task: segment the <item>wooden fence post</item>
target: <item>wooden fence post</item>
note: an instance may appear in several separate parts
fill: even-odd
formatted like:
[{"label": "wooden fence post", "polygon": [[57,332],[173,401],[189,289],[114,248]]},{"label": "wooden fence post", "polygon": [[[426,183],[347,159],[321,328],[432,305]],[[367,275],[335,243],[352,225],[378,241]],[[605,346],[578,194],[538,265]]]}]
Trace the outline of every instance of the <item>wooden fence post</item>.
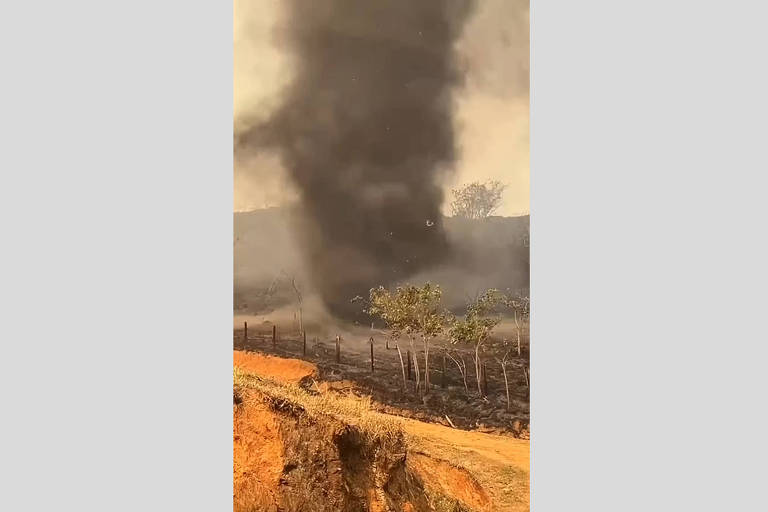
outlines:
[{"label": "wooden fence post", "polygon": [[272,336],[272,340],[273,348],[277,347],[276,346],[276,339],[277,329],[276,324],[273,325]]},{"label": "wooden fence post", "polygon": [[370,345],[371,365],[371,373],[374,373],[374,339],[372,336],[370,339]]},{"label": "wooden fence post", "polygon": [[304,330],[303,335],[303,349],[302,347],[303,356],[306,356],[306,333]]},{"label": "wooden fence post", "polygon": [[244,329],[243,342],[247,342],[248,340],[248,330],[247,321],[245,321],[244,324]]},{"label": "wooden fence post", "polygon": [[484,362],[482,365],[482,373],[483,387],[484,395],[488,395],[487,373],[487,363]]},{"label": "wooden fence post", "polygon": [[338,334],[336,337],[336,363],[340,363],[340,344],[341,338]]}]

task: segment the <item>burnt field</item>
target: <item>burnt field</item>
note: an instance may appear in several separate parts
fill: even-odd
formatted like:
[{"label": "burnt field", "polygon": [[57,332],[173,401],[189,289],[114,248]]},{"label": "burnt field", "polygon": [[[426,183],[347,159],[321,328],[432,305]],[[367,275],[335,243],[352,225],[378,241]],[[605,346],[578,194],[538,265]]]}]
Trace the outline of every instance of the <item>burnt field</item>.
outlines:
[{"label": "burnt field", "polygon": [[[257,325],[249,323],[246,331],[242,325],[233,332],[233,349],[258,352],[309,361],[316,365],[320,374],[315,386],[322,390],[345,394],[368,395],[373,398],[376,409],[382,412],[465,429],[509,434],[521,438],[528,438],[529,410],[529,339],[527,331],[521,339],[519,356],[516,345],[512,350],[500,344],[505,336],[501,328],[481,355],[482,367],[479,389],[473,356],[475,350],[450,345],[438,337],[430,346],[429,387],[421,397],[416,391],[410,344],[400,339],[400,346],[404,364],[401,365],[396,343],[381,331],[357,328],[342,333],[337,347],[337,336],[306,334],[306,342],[296,329],[285,329],[266,321]],[[424,367],[424,349],[419,341],[414,348],[423,375]],[[466,367],[466,388],[457,360],[461,365],[462,359]],[[507,352],[506,382],[501,362]],[[406,374],[406,389],[402,388],[404,365]]]}]

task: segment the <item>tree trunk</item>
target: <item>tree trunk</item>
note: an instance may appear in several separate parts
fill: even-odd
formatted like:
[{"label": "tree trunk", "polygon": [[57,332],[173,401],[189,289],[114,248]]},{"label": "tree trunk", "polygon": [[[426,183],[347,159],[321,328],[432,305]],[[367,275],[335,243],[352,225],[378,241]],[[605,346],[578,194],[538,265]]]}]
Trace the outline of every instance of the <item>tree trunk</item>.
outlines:
[{"label": "tree trunk", "polygon": [[506,364],[507,363],[503,362],[501,364],[503,372],[505,382],[505,386],[507,403],[507,411],[510,411],[510,398],[508,381],[506,369]]},{"label": "tree trunk", "polygon": [[303,313],[302,308],[300,305],[298,310],[299,320],[299,334],[304,333],[303,320]]},{"label": "tree trunk", "polygon": [[415,386],[414,390],[417,396],[421,396],[421,388],[420,369],[418,363],[418,357],[416,352],[414,350],[413,355],[414,376],[415,378]]},{"label": "tree trunk", "polygon": [[479,351],[480,345],[478,344],[475,349],[474,356],[475,367],[476,373],[476,379],[477,387],[478,391],[481,396],[483,395],[482,384],[481,365]]},{"label": "tree trunk", "polygon": [[462,377],[465,390],[466,394],[469,395],[467,380],[466,373],[466,364],[462,356],[457,353],[458,359],[454,358],[449,352],[445,352],[457,366]]},{"label": "tree trunk", "polygon": [[399,347],[399,342],[396,346],[398,353],[401,365],[402,374],[403,380],[403,391],[405,392],[407,388],[406,382],[406,378],[405,367],[403,360],[402,353]]},{"label": "tree trunk", "polygon": [[428,393],[430,388],[429,367],[429,343],[428,338],[424,337],[423,339],[425,350],[425,371],[424,388],[426,393]]},{"label": "tree trunk", "polygon": [[413,355],[414,366],[415,382],[415,390],[417,395],[420,395],[420,388],[421,390],[420,381],[420,369],[419,369],[417,353],[415,349],[414,339],[410,337],[410,344]]}]

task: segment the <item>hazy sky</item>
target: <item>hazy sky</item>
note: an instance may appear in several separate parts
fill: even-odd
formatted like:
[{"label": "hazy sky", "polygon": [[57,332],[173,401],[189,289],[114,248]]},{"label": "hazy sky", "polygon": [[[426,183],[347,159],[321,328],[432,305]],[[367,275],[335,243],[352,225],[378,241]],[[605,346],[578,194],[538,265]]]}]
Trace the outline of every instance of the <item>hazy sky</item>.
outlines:
[{"label": "hazy sky", "polygon": [[[454,175],[446,187],[470,181],[496,179],[508,185],[503,205],[498,214],[511,215],[529,211],[529,94],[529,21],[527,0],[480,0],[478,9],[467,26],[458,50],[468,69],[466,88],[457,93],[456,124],[460,156]],[[277,102],[279,90],[291,79],[291,58],[274,44],[282,22],[280,0],[234,0],[234,103],[235,123],[244,116],[266,117]],[[276,157],[264,155],[249,161],[236,163],[234,178],[234,209],[238,211],[276,205],[296,197]]]}]

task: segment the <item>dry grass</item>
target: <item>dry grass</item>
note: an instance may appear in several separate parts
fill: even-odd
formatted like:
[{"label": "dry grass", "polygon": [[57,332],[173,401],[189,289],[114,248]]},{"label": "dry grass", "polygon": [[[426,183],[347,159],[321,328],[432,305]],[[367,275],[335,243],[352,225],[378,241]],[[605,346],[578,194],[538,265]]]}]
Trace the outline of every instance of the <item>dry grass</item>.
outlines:
[{"label": "dry grass", "polygon": [[[467,499],[475,510],[503,510],[513,512],[521,512],[529,510],[529,442],[490,434],[463,431],[388,415],[373,410],[371,398],[367,396],[344,395],[316,386],[317,391],[304,389],[295,383],[277,381],[247,372],[242,368],[234,367],[234,384],[236,400],[258,400],[274,409],[299,413],[318,419],[331,417],[344,424],[353,426],[372,442],[388,443],[394,441],[400,446],[405,442],[410,452],[419,453],[457,468],[460,472],[448,471],[443,466],[441,474],[458,474],[466,470],[488,494],[491,503],[479,507],[476,500]],[[442,509],[433,503],[436,510],[462,510],[451,496]],[[439,486],[443,491],[454,486],[450,483]],[[426,472],[435,472],[435,468],[428,467]]]},{"label": "dry grass", "polygon": [[371,439],[387,441],[402,438],[404,433],[399,419],[373,411],[370,397],[345,396],[330,392],[311,392],[291,383],[283,383],[247,373],[236,367],[234,371],[234,388],[254,389],[273,405],[283,410],[290,409],[303,412],[313,417],[332,417],[346,424],[356,427]]}]

